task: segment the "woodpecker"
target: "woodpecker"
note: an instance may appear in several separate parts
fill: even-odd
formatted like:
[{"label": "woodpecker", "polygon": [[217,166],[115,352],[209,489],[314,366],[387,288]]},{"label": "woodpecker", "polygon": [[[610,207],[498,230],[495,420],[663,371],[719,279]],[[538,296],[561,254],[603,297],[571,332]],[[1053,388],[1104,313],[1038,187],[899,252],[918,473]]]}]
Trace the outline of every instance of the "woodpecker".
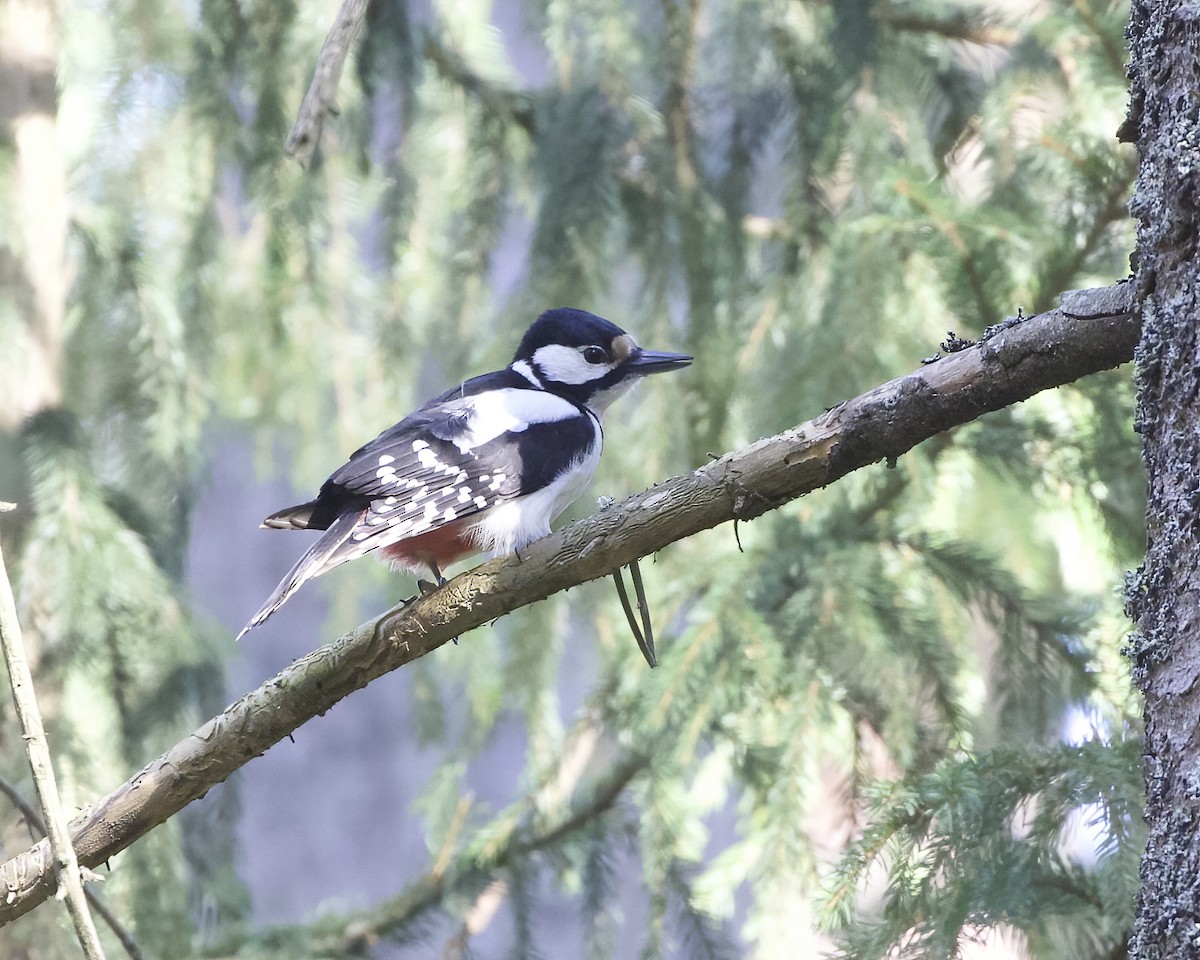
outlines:
[{"label": "woodpecker", "polygon": [[325,481],[315,499],[271,514],[262,523],[263,528],[325,531],[300,558],[237,637],[265,621],[305,582],[349,560],[376,550],[395,569],[417,572],[428,569],[440,586],[446,566],[475,552],[505,555],[549,533],[551,522],[581,493],[593,476],[603,447],[602,415],[610,404],[644,375],[683,368],[694,358],[681,354],[643,350],[629,333],[599,316],[577,309],[562,308],[545,311],[528,329],[507,368],[468,380],[428,402],[358,450]]}]

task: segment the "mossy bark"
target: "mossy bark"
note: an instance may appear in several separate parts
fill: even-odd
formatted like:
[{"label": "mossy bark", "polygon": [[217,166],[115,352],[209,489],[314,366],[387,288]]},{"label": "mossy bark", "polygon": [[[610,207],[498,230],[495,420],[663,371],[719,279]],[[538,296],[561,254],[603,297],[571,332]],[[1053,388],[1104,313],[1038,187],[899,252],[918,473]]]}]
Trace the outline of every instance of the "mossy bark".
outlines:
[{"label": "mossy bark", "polygon": [[1142,338],[1136,354],[1139,395],[1136,425],[1143,436],[1148,478],[1146,562],[1130,581],[1127,606],[1139,629],[1131,644],[1135,681],[1145,697],[1145,762],[1148,838],[1141,868],[1141,889],[1130,956],[1143,960],[1200,956],[1200,684],[1200,531],[1195,522],[1200,499],[1200,270],[1197,246],[1200,224],[1200,6],[1179,0],[1134,0],[1130,22],[1132,101],[1124,134],[1137,139],[1139,174],[1131,210],[1138,224],[1137,289],[1143,320]]}]

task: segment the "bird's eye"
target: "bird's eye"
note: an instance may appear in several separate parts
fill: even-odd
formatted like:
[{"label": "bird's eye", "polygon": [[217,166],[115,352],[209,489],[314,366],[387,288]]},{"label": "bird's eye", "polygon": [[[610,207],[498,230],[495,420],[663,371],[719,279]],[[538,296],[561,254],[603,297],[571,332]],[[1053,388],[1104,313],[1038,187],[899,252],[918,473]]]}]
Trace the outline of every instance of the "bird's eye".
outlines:
[{"label": "bird's eye", "polygon": [[601,364],[606,363],[610,360],[607,353],[603,348],[596,346],[587,346],[582,351],[582,356],[588,363],[595,364]]}]

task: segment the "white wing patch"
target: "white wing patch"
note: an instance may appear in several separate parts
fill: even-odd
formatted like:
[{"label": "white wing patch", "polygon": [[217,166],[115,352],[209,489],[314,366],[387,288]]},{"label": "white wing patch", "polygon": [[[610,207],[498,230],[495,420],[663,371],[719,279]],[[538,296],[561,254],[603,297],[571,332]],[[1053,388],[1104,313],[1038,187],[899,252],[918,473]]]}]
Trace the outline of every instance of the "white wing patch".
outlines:
[{"label": "white wing patch", "polygon": [[[520,433],[532,424],[565,420],[579,416],[578,408],[566,400],[543,391],[509,388],[481,395],[482,402],[474,402],[475,398],[467,398],[465,403],[469,412],[466,430],[451,441],[464,453],[483,445],[505,433]],[[413,446],[420,460],[426,451],[417,449],[417,444],[425,441],[414,441]]]},{"label": "white wing patch", "polygon": [[[346,545],[361,553],[420,536],[460,520],[468,525],[462,532],[481,549],[500,556],[549,533],[552,520],[580,494],[595,472],[603,441],[597,417],[584,415],[574,403],[541,390],[506,388],[453,400],[447,405],[447,432],[426,438],[397,437],[387,451],[364,457],[359,473],[353,473],[353,461],[348,468],[347,489],[370,500]],[[567,465],[550,483],[522,496],[516,474],[522,466],[519,437],[535,425],[547,437],[532,444],[551,443],[544,453]],[[511,435],[514,449],[485,456],[481,448]],[[592,437],[574,457],[572,447],[581,442],[579,421],[588,422]],[[573,422],[561,439],[552,424]]]}]

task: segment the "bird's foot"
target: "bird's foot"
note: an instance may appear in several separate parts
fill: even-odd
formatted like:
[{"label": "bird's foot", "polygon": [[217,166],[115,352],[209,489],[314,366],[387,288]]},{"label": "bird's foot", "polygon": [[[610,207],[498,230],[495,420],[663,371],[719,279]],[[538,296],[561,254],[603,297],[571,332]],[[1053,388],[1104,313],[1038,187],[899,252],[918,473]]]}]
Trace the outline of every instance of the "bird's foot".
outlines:
[{"label": "bird's foot", "polygon": [[[434,592],[449,582],[442,574],[439,568],[436,564],[430,563],[430,569],[436,582],[432,582],[425,580],[418,580],[417,585],[422,596],[426,596]],[[452,638],[453,643],[457,646],[460,639],[457,636]]]},{"label": "bird's foot", "polygon": [[430,594],[446,584],[448,581],[442,574],[438,566],[433,563],[429,563],[430,571],[434,578],[433,582],[426,580],[418,580],[417,585],[422,596]]}]

